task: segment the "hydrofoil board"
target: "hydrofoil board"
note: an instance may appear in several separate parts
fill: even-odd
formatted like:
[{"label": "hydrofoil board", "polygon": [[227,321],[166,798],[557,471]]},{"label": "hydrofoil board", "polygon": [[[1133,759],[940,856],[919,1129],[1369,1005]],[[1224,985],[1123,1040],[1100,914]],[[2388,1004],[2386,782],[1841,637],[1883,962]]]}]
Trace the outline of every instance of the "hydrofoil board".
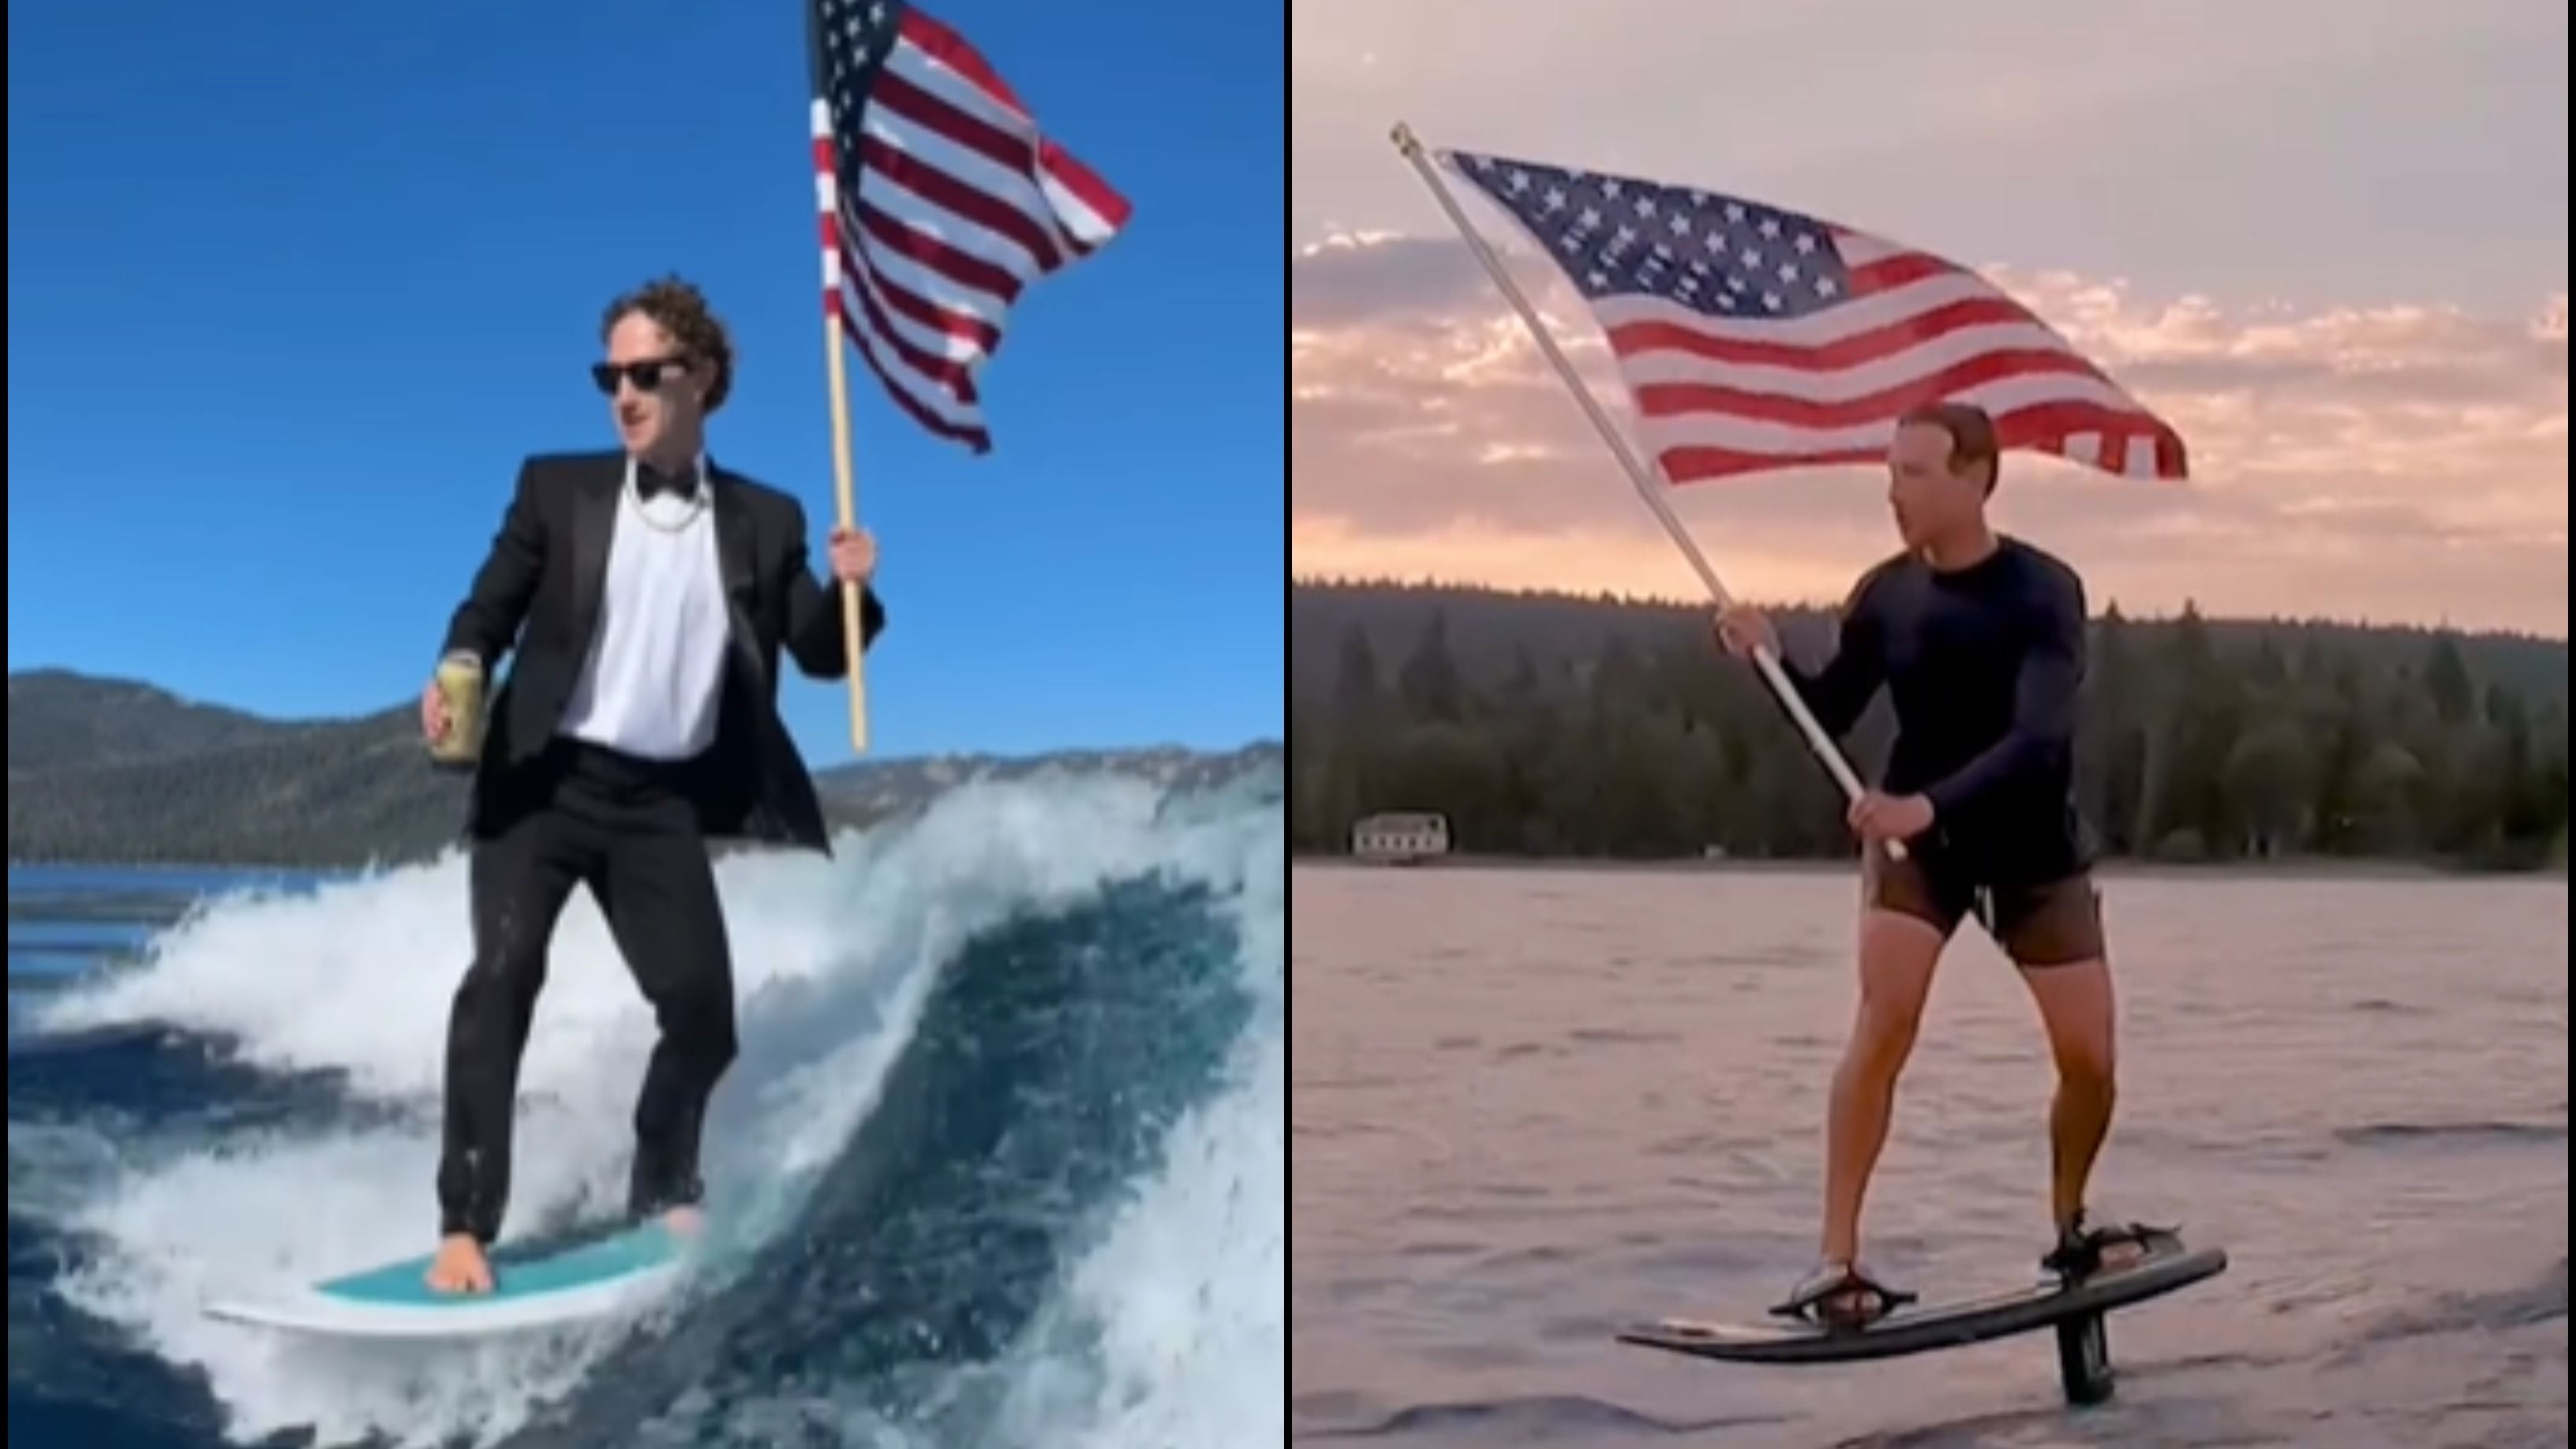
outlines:
[{"label": "hydrofoil board", "polygon": [[2088,1403],[2108,1397],[2110,1376],[2101,1317],[2110,1311],[2159,1297],[2222,1273],[2229,1261],[2221,1248],[2190,1249],[2176,1234],[2152,1234],[2142,1257],[2070,1284],[2053,1277],[2023,1289],[1949,1303],[1910,1305],[1861,1326],[1828,1326],[1788,1320],[1747,1324],[1673,1318],[1620,1331],[1618,1341],[1701,1358],[1763,1364],[1818,1364],[1883,1359],[1966,1345],[2053,1327],[2059,1331],[2062,1366],[2069,1398]]}]

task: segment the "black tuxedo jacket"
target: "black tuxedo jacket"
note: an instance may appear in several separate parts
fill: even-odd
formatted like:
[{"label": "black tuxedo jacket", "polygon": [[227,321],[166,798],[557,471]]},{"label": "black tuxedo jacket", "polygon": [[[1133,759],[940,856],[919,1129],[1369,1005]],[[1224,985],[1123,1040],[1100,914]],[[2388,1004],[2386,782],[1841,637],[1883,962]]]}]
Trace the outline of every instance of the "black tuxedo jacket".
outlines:
[{"label": "black tuxedo jacket", "polygon": [[[489,702],[487,733],[475,777],[468,827],[475,835],[495,833],[543,794],[548,753],[599,626],[609,556],[627,467],[624,454],[608,452],[530,457],[493,544],[447,631],[445,649],[479,655],[490,679],[515,649],[515,663]],[[715,741],[696,771],[692,794],[709,837],[748,837],[829,851],[827,832],[811,777],[775,709],[781,650],[814,678],[844,678],[848,667],[840,592],[811,569],[805,512],[794,497],[709,463],[709,486],[733,641]],[[871,588],[862,593],[862,649],[883,630],[886,613]]]}]

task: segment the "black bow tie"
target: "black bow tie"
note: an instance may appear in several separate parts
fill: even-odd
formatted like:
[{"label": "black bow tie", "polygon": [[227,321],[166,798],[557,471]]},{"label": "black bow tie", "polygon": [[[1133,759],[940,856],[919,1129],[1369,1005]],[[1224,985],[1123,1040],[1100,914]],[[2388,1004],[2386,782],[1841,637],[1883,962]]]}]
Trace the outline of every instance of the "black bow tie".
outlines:
[{"label": "black bow tie", "polygon": [[640,462],[636,466],[636,479],[639,496],[648,500],[665,492],[684,500],[695,498],[701,482],[695,467],[676,474],[668,474]]}]

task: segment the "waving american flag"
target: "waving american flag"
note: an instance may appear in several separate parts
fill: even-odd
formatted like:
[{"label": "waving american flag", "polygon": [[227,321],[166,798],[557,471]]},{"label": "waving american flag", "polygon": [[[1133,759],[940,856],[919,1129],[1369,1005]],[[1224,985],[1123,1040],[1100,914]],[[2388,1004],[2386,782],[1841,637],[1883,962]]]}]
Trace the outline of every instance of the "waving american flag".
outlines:
[{"label": "waving american flag", "polygon": [[1033,116],[988,62],[956,32],[901,0],[808,0],[809,41],[814,75],[813,123],[826,302],[894,402],[930,432],[982,453],[991,447],[975,376],[1000,346],[1010,309],[1030,282],[1089,255],[1116,235],[1130,216],[1130,202],[1040,130]]},{"label": "waving american flag", "polygon": [[1668,482],[1679,485],[1790,467],[1880,459],[1895,420],[1912,406],[1941,399],[1977,403],[1996,419],[2004,447],[2048,452],[2117,475],[2177,479],[2187,474],[2183,439],[2020,303],[1963,266],[1846,227],[1737,196],[1454,150],[1442,158],[1548,251],[1603,327],[1649,446]]}]

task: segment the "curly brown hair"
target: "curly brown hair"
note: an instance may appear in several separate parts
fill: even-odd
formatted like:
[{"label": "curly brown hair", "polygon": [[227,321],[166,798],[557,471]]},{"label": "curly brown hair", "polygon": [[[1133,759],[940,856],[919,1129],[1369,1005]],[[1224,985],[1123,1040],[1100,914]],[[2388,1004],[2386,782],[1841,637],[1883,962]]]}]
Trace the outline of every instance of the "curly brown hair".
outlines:
[{"label": "curly brown hair", "polygon": [[727,327],[714,313],[699,288],[675,275],[657,279],[617,297],[606,309],[601,328],[603,344],[622,318],[638,311],[671,334],[684,354],[713,368],[707,390],[703,410],[711,416],[730,394],[735,356]]}]

